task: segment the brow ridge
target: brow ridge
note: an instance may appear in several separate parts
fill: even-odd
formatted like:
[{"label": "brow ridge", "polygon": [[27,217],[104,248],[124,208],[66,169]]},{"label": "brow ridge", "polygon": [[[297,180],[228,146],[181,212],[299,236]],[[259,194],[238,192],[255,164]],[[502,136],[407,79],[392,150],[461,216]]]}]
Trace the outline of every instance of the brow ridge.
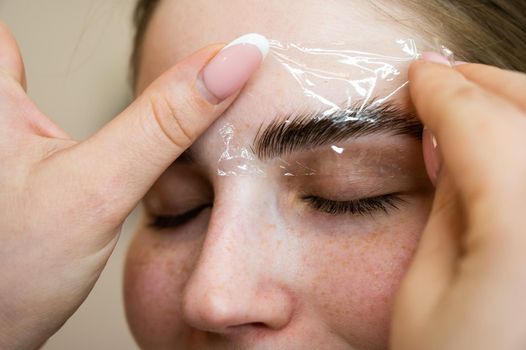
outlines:
[{"label": "brow ridge", "polygon": [[421,123],[414,113],[401,105],[391,102],[379,104],[373,102],[364,108],[361,104],[337,110],[324,115],[321,111],[302,111],[277,118],[265,127],[260,126],[253,142],[252,150],[260,159],[265,160],[287,155],[300,150],[310,150],[321,146],[375,134],[386,134],[392,136],[406,135],[421,140],[423,127]]}]

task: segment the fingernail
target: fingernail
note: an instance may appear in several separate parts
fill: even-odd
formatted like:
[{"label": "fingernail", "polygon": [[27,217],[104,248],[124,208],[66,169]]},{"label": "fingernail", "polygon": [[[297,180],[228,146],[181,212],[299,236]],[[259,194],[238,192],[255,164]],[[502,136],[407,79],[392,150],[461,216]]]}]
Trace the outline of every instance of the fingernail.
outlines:
[{"label": "fingernail", "polygon": [[254,33],[241,36],[224,47],[207,65],[202,71],[198,83],[198,88],[206,99],[213,104],[219,103],[239,90],[243,87],[250,77],[259,67],[269,52],[269,42],[264,36]]},{"label": "fingernail", "polygon": [[458,66],[468,64],[468,62],[462,61],[455,61],[455,66]]},{"label": "fingernail", "polygon": [[425,61],[432,62],[450,67],[451,65],[449,60],[444,56],[443,55],[436,52],[426,52],[422,54],[421,58]]},{"label": "fingernail", "polygon": [[429,177],[432,183],[436,186],[439,174],[441,169],[442,163],[439,146],[435,137],[427,128],[424,128],[423,137],[423,151],[426,168]]}]

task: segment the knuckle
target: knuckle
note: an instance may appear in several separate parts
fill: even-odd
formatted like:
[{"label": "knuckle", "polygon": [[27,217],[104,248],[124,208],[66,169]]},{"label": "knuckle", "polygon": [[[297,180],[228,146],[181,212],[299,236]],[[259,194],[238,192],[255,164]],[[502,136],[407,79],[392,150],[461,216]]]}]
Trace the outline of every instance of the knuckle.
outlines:
[{"label": "knuckle", "polygon": [[463,85],[458,87],[453,91],[452,92],[456,98],[463,101],[466,100],[472,100],[478,98],[480,98],[481,92],[480,94],[480,89],[476,88],[473,84],[461,84]]},{"label": "knuckle", "polygon": [[[485,93],[479,88],[472,84],[461,84],[463,85],[450,90],[443,94],[442,99],[433,106],[434,110],[438,111],[439,118],[436,122],[438,126],[439,134],[448,134],[453,126],[458,127],[462,126],[465,128],[469,127],[477,130],[482,133],[486,132],[494,126],[495,122],[495,116],[483,113],[477,108],[475,108],[483,98],[486,102],[491,101],[491,96],[485,96]],[[460,106],[469,106],[464,109]],[[471,113],[466,112],[471,110]]]},{"label": "knuckle", "polygon": [[[120,199],[112,195],[113,191],[111,189],[112,185],[110,183],[104,186],[99,186],[81,185],[81,194],[78,198],[78,200],[73,200],[74,205],[70,208],[72,211],[71,216],[76,215],[73,213],[89,213],[88,217],[83,219],[79,217],[79,220],[85,221],[86,218],[89,223],[91,221],[101,227],[112,227],[118,225],[123,220],[122,205],[119,200]],[[81,206],[85,210],[78,211]]]},{"label": "knuckle", "polygon": [[[117,172],[108,177],[99,177],[97,172],[90,173],[86,171],[92,165],[74,158],[76,154],[71,148],[62,152],[59,157],[50,157],[38,163],[32,170],[30,187],[35,198],[40,198],[39,206],[45,208],[47,202],[57,204],[48,209],[54,212],[59,209],[63,218],[67,218],[67,222],[74,222],[81,226],[98,227],[114,226],[122,219],[123,207],[123,202],[114,189],[124,181],[125,175]],[[60,174],[61,181],[55,181],[58,170]]]},{"label": "knuckle", "polygon": [[16,106],[22,104],[24,99],[26,96],[24,91],[20,84],[14,78],[10,76],[6,73],[0,71],[0,101],[4,104],[12,105]]},{"label": "knuckle", "polygon": [[174,105],[169,98],[160,93],[152,93],[148,98],[149,107],[152,117],[162,133],[178,148],[185,149],[191,145],[196,136],[193,132],[188,121],[188,116],[184,114],[183,110]]},{"label": "knuckle", "polygon": [[[526,91],[526,74],[522,73],[517,73],[523,76],[517,76],[516,79],[510,79],[505,87],[503,87],[504,91],[508,93],[510,95],[512,95],[519,91]],[[526,102],[526,99],[523,99],[523,102]]]}]

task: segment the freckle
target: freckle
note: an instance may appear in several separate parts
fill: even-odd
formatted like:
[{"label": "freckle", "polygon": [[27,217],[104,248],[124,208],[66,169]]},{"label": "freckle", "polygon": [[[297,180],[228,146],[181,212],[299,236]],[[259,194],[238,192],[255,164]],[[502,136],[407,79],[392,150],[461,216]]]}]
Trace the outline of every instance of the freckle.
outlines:
[{"label": "freckle", "polygon": [[152,245],[153,250],[159,250],[163,249],[165,245],[164,245],[162,240],[160,240],[156,239],[156,241],[155,239]]}]

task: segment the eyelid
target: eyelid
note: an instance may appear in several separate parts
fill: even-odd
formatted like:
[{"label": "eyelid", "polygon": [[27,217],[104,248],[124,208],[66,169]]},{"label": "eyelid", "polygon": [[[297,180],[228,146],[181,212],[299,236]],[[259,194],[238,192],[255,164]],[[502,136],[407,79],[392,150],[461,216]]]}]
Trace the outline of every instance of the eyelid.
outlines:
[{"label": "eyelid", "polygon": [[210,204],[205,204],[194,208],[181,214],[175,215],[167,215],[153,216],[151,221],[148,226],[154,228],[158,229],[169,228],[175,228],[183,225],[187,223],[196,217],[204,210],[213,206]]},{"label": "eyelid", "polygon": [[389,214],[389,211],[393,209],[399,209],[399,205],[407,202],[398,194],[393,193],[378,196],[346,201],[336,201],[316,196],[307,196],[302,199],[310,204],[315,209],[319,211],[334,215],[346,214],[363,216],[367,215],[371,215],[376,212],[381,211],[386,214]]},{"label": "eyelid", "polygon": [[[281,174],[285,173],[289,176],[333,176],[353,178],[362,182],[364,178],[393,176],[402,177],[412,177],[420,172],[425,173],[425,169],[422,159],[422,148],[421,143],[413,139],[376,136],[369,136],[353,141],[330,146],[324,146],[305,151],[299,151],[289,155],[272,160],[268,165],[279,170]],[[340,149],[340,153],[333,151],[336,147]]]},{"label": "eyelid", "polygon": [[179,164],[173,164],[167,169],[162,174],[143,198],[144,207],[151,215],[176,215],[203,204],[212,202],[214,197],[213,186],[201,167],[184,162]]}]

